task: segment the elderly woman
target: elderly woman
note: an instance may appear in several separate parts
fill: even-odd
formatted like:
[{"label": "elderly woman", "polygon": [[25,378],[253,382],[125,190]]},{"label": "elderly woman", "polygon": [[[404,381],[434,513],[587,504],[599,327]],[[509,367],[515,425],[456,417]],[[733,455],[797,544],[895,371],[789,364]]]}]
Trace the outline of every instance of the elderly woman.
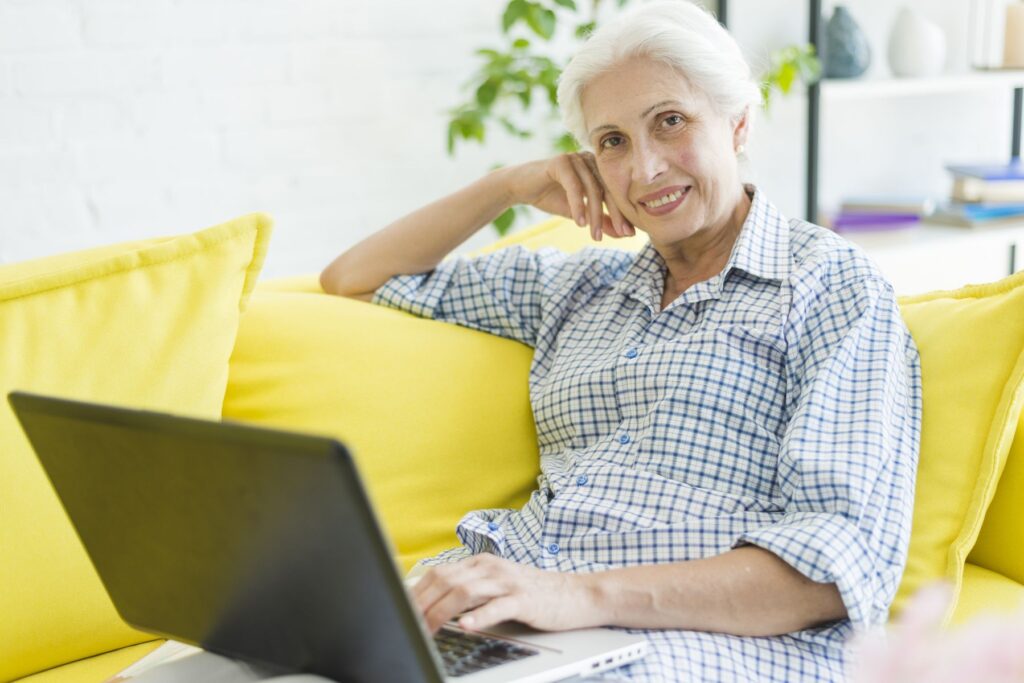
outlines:
[{"label": "elderly woman", "polygon": [[[888,282],[861,252],[822,227],[784,218],[759,189],[740,181],[739,165],[760,93],[735,41],[708,13],[686,1],[649,3],[603,27],[588,40],[563,73],[558,95],[565,123],[586,151],[500,169],[377,232],[338,257],[321,275],[326,290],[520,340],[536,349],[528,381],[542,459],[538,488],[522,510],[484,510],[468,513],[456,529],[463,545],[426,561],[413,597],[433,630],[456,615],[467,629],[512,619],[551,631],[607,624],[646,632],[653,653],[617,673],[632,680],[840,680],[844,674],[844,642],[854,629],[884,623],[903,571],[909,538],[920,419],[919,362]],[[573,219],[597,240],[645,232],[650,240],[638,254],[597,248],[571,254],[510,248],[483,257],[442,260],[451,250],[510,206],[522,203]]]}]

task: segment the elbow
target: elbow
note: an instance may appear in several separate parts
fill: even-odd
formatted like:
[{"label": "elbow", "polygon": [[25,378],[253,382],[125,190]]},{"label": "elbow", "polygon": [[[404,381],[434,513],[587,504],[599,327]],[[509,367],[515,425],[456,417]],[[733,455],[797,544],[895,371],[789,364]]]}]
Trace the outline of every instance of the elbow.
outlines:
[{"label": "elbow", "polygon": [[320,273],[319,280],[320,285],[323,291],[328,294],[335,294],[334,283],[330,265]]},{"label": "elbow", "polygon": [[371,291],[363,293],[353,292],[350,288],[346,288],[340,277],[336,267],[337,262],[334,262],[321,272],[319,278],[319,282],[322,289],[325,293],[330,295],[341,296],[366,302],[372,302],[375,291]]}]

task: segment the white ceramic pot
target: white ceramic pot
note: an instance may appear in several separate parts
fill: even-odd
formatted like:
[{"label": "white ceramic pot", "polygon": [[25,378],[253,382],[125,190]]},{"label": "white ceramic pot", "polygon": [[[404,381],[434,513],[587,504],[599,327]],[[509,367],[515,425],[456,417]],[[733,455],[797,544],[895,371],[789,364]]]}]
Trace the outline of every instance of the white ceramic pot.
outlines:
[{"label": "white ceramic pot", "polygon": [[944,66],[946,53],[946,37],[941,28],[918,13],[907,7],[902,7],[890,32],[888,51],[888,61],[893,74],[900,77],[916,77],[935,76],[942,72]]}]

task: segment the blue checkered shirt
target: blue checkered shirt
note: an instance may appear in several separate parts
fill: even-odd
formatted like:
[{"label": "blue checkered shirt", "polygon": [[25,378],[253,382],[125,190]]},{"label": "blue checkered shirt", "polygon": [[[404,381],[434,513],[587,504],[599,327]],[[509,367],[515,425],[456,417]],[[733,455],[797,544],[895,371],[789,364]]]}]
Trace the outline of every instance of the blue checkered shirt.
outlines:
[{"label": "blue checkered shirt", "polygon": [[666,264],[649,242],[639,253],[591,248],[573,254],[513,247],[480,257],[449,259],[427,274],[393,277],[376,292],[373,302],[514,339],[535,348],[528,382],[541,458],[538,488],[522,510],[493,509],[469,512],[456,528],[463,545],[424,562],[432,565],[486,552],[549,570],[588,572],[648,563],[679,562],[716,555],[749,543],[771,551],[815,582],[836,582],[849,618],[777,637],[750,637],[686,630],[646,630],[652,654],[606,678],[645,681],[762,681],[843,680],[847,657],[844,643],[855,629],[885,623],[905,564],[911,521],[921,413],[920,367],[916,349],[903,322],[890,284],[862,252],[828,230],[802,221],[785,219],[761,192],[752,187],[752,207],[722,273],[690,287],[661,311]]}]

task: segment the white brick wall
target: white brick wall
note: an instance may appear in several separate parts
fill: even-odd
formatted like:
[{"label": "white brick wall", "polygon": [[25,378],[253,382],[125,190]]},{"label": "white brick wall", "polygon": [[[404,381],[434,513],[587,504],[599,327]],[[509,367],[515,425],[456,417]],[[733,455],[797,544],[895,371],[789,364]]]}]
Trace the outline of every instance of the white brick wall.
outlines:
[{"label": "white brick wall", "polygon": [[[472,51],[497,41],[501,0],[0,0],[0,263],[120,240],[194,230],[255,209],[269,212],[278,224],[265,271],[267,276],[317,271],[341,250],[398,217],[473,180],[497,162],[515,163],[549,153],[544,141],[528,143],[499,137],[485,148],[463,147],[454,161],[444,154],[446,109],[462,101],[461,87],[476,64]],[[792,99],[761,123],[752,151],[756,174],[784,210],[798,215],[802,202],[802,104]],[[802,40],[806,20],[797,0],[746,0],[730,3],[739,39],[755,53],[788,41]],[[988,122],[949,124],[976,149],[1002,153],[1009,131],[988,113]],[[899,134],[888,108],[884,114],[859,113],[857,133],[876,146],[880,160]],[[870,15],[878,64],[884,64],[885,29],[895,8],[882,0],[853,0],[853,12]],[[829,162],[826,193],[859,176],[845,174],[842,162]],[[922,9],[941,5],[952,23],[960,0],[917,0]],[[489,242],[495,234],[487,227],[462,249]],[[915,143],[929,139],[916,121]],[[921,111],[909,108],[903,116],[920,118]]]}]

